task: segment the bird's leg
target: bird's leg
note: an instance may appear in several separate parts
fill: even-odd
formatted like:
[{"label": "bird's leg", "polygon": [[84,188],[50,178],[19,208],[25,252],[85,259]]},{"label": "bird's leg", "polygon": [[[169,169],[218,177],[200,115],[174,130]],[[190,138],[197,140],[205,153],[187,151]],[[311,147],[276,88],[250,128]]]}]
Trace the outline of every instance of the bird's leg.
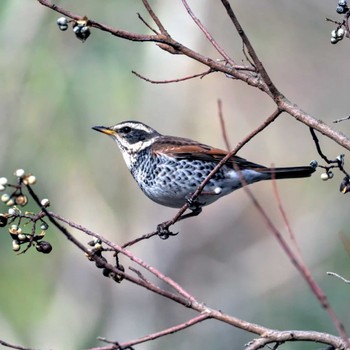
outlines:
[{"label": "bird's leg", "polygon": [[[202,206],[206,203],[202,203],[197,200],[192,200],[191,197],[192,195],[185,199],[186,200],[188,204],[191,211],[191,212],[182,215],[176,220],[177,222],[190,217],[196,216],[200,214],[202,210]],[[178,234],[178,232],[174,233],[169,230],[169,226],[173,223],[168,221],[167,221],[162,223],[157,226],[157,232],[160,238],[165,239],[169,238],[170,236],[174,236]]]},{"label": "bird's leg", "polygon": [[186,202],[187,200],[188,208],[192,211],[189,213],[181,215],[178,221],[182,220],[186,218],[199,215],[202,210],[202,206],[206,205],[205,204],[205,203],[199,201],[198,198],[194,199],[192,199],[192,194],[190,194],[190,195],[186,197]]},{"label": "bird's leg", "polygon": [[[191,211],[191,212],[182,215],[176,220],[177,222],[187,218],[192,217],[199,215],[202,211],[202,207],[206,204],[205,202],[201,202],[196,198],[197,199],[192,199],[192,194],[189,194],[186,198],[187,203],[188,207]],[[169,238],[170,236],[174,236],[178,234],[178,232],[174,233],[170,231],[169,230],[169,226],[174,223],[172,222],[167,221],[162,223],[157,226],[157,232],[160,238],[165,239]],[[219,195],[222,191],[221,187],[217,187],[212,191],[203,191],[202,190],[201,195]]]},{"label": "bird's leg", "polygon": [[[179,233],[177,232],[171,232],[169,229],[169,225],[173,223],[170,223],[172,222],[166,221],[157,226],[157,232],[160,238],[163,239],[167,239],[171,236],[175,236]],[[196,216],[200,214],[202,210],[202,208],[199,204],[198,206],[190,208],[191,212],[181,215],[177,220],[177,222],[190,217]]]},{"label": "bird's leg", "polygon": [[172,224],[171,221],[165,221],[157,226],[157,233],[161,239],[167,239],[171,236],[174,236],[178,234],[178,232],[172,232],[169,230],[169,226]]},{"label": "bird's leg", "polygon": [[181,215],[179,219],[176,221],[179,221],[187,218],[196,216],[200,214],[202,210],[202,205],[198,204],[197,206],[188,208],[192,211],[186,214]]},{"label": "bird's leg", "polygon": [[[195,216],[199,215],[202,210],[202,207],[207,203],[203,202],[200,202],[198,198],[194,199],[192,199],[192,194],[191,194],[186,197],[186,199],[189,209],[193,212],[191,213],[180,216],[180,220],[188,217]],[[222,190],[220,187],[216,187],[213,191],[202,191],[199,195],[213,196],[221,194]]]}]

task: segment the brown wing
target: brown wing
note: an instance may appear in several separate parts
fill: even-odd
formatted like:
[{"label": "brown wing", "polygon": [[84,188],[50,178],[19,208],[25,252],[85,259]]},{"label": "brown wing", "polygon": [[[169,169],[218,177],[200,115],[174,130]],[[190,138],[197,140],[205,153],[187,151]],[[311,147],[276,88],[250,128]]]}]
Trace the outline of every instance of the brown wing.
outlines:
[{"label": "brown wing", "polygon": [[[170,136],[161,136],[152,146],[152,153],[164,154],[179,159],[183,159],[200,160],[210,162],[219,163],[229,152],[199,143],[190,139]],[[246,160],[246,159],[236,156],[232,156],[225,164],[232,167],[236,164],[238,165],[240,169],[253,168],[266,168],[263,166]]]}]

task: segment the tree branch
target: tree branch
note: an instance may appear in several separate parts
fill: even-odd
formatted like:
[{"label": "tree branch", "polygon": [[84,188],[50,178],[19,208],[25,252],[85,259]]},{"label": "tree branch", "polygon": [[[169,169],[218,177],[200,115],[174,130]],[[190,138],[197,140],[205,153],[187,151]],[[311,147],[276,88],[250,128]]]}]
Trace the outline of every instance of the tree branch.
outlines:
[{"label": "tree branch", "polygon": [[226,61],[228,63],[232,65],[234,65],[234,61],[217,42],[208,31],[202,24],[198,18],[195,15],[189,6],[186,0],[182,0],[182,2],[190,16],[196,24],[201,30],[209,41],[219,53]]},{"label": "tree branch", "polygon": [[[109,33],[117,37],[128,40],[142,42],[153,42],[158,43],[160,47],[170,53],[179,53],[205,65],[213,71],[221,72],[236,79],[240,80],[251,86],[259,89],[272,97],[280,110],[286,112],[306,125],[313,128],[348,150],[350,150],[350,139],[341,133],[333,129],[321,121],[308,114],[281,94],[272,82],[263,65],[259,59],[248,38],[243,30],[230,5],[227,0],[221,0],[238,32],[254,63],[259,74],[259,76],[254,75],[250,70],[242,70],[241,65],[239,70],[233,65],[217,61],[194,51],[172,38],[164,28],[164,34],[152,35],[137,34],[122,30],[116,29],[89,19],[89,24],[93,27]],[[47,0],[36,0],[41,4],[70,18],[78,20],[83,17],[72,13],[54,4]]]},{"label": "tree branch", "polygon": [[[157,339],[158,338],[162,337],[181,331],[205,320],[210,318],[210,314],[206,313],[202,313],[186,322],[180,324],[163,330],[155,333],[150,334],[141,338],[140,338],[122,343],[118,343],[119,347],[116,349],[122,349],[139,344]],[[107,346],[105,347],[101,347],[89,349],[90,350],[112,350],[116,348],[112,346]],[[104,339],[99,338],[103,341]]]}]

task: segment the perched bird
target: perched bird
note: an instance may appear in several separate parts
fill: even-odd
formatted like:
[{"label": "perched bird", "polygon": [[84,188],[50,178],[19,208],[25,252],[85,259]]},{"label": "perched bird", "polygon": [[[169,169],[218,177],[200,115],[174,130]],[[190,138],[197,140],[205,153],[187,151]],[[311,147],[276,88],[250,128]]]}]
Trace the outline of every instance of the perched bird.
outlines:
[{"label": "perched bird", "polygon": [[188,203],[191,196],[202,182],[220,161],[226,156],[228,152],[186,138],[162,135],[152,128],[138,121],[125,121],[110,127],[96,126],[93,129],[108,135],[116,142],[132,175],[144,193],[152,200],[162,205],[175,208],[180,208],[187,202],[192,212],[182,217],[186,217],[199,214],[201,207],[212,203],[222,197],[242,187],[242,183],[251,184],[263,180],[297,178],[309,177],[315,170],[314,166],[270,168],[248,161],[243,158],[236,156],[231,157],[215,174],[209,181],[195,202]]}]

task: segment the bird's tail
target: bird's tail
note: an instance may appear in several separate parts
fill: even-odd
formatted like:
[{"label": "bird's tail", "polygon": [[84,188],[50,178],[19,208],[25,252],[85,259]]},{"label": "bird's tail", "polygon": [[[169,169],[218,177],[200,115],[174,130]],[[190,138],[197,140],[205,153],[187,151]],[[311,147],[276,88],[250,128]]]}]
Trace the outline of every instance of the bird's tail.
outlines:
[{"label": "bird's tail", "polygon": [[311,166],[301,166],[299,167],[289,167],[269,168],[263,169],[262,168],[261,173],[269,174],[271,178],[280,179],[300,178],[312,176],[310,175],[316,171],[315,167]]}]

